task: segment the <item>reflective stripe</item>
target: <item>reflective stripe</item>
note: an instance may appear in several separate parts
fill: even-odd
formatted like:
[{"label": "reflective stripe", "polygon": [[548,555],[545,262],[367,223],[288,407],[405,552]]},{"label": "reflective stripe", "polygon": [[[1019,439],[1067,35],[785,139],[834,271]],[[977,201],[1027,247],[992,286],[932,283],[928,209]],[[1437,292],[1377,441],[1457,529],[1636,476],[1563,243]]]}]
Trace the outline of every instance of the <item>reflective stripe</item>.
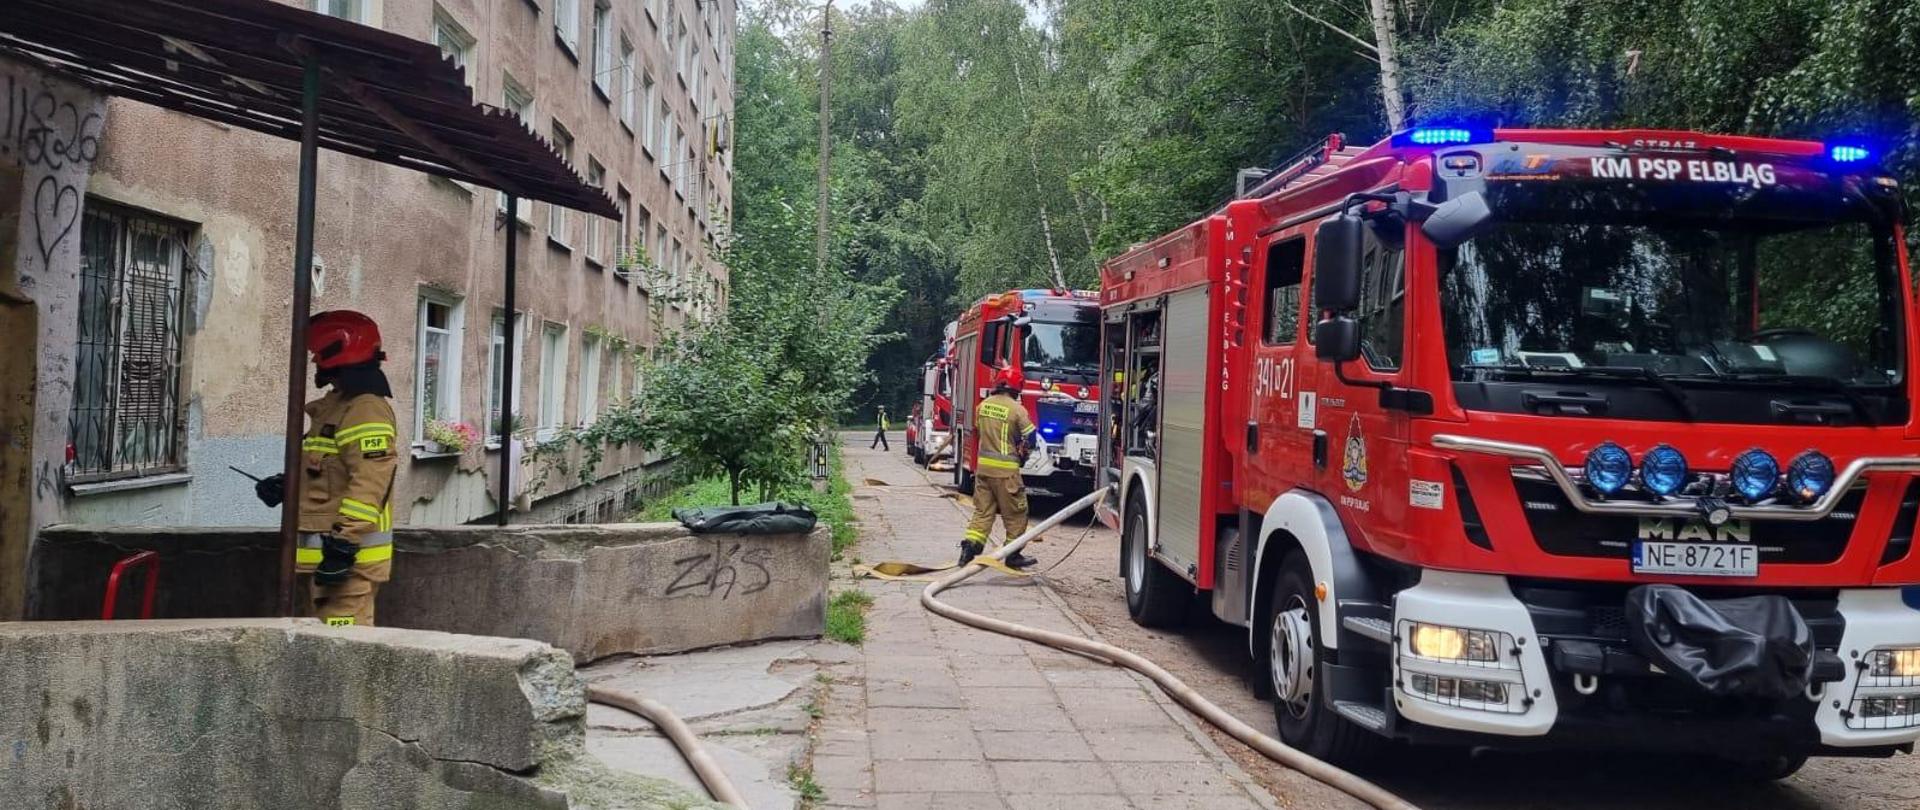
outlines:
[{"label": "reflective stripe", "polygon": [[316,452],[335,455],[338,451],[338,444],[336,440],[323,437],[308,437],[303,440],[302,445],[303,450],[310,452]]},{"label": "reflective stripe", "polygon": [[1027,424],[1023,429],[1023,435],[1030,435],[1035,432],[1036,428],[1031,424]]},{"label": "reflective stripe", "polygon": [[989,418],[1000,419],[1006,419],[1009,415],[1009,410],[1004,406],[995,403],[983,402],[979,407],[979,412],[981,416]]},{"label": "reflective stripe", "polygon": [[992,458],[982,454],[978,461],[980,466],[992,467],[1002,469],[1020,469],[1020,465],[1017,461]]},{"label": "reflective stripe", "polygon": [[374,523],[378,523],[381,518],[381,511],[372,505],[349,498],[343,498],[339,508],[339,513],[347,517]]},{"label": "reflective stripe", "polygon": [[390,423],[365,423],[347,427],[336,432],[334,439],[339,442],[347,442],[370,436],[379,436],[392,437],[396,435],[395,427]]},{"label": "reflective stripe", "polygon": [[968,529],[965,534],[965,538],[970,541],[985,541],[988,537],[987,533],[972,529]]},{"label": "reflective stripe", "polygon": [[[355,564],[368,564],[390,560],[394,554],[393,534],[381,532],[367,535],[360,544],[355,556]],[[324,553],[320,545],[323,541],[320,534],[307,534],[302,538],[303,546],[296,549],[296,564],[315,567],[323,561]]]},{"label": "reflective stripe", "polygon": [[296,563],[300,565],[317,565],[323,560],[323,551],[319,548],[315,547],[311,548],[303,547],[296,550]]},{"label": "reflective stripe", "polygon": [[362,536],[359,545],[365,548],[392,544],[394,540],[394,535],[390,532],[383,531],[366,534]]},{"label": "reflective stripe", "polygon": [[355,556],[355,564],[367,564],[390,560],[393,555],[394,547],[391,543],[376,546],[362,546]]}]

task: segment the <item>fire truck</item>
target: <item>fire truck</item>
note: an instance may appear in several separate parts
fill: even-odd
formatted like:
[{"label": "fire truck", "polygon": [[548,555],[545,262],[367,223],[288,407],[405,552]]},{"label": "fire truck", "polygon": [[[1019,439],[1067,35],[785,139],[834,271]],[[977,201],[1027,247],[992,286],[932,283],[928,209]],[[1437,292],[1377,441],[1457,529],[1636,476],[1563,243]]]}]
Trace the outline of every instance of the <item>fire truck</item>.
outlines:
[{"label": "fire truck", "polygon": [[978,438],[970,433],[974,407],[991,393],[991,381],[997,369],[1015,369],[1023,380],[1020,398],[1046,446],[1045,452],[1032,452],[1021,470],[1031,493],[1042,495],[1077,496],[1091,491],[1097,443],[1100,327],[1097,293],[1089,291],[1025,289],[985,296],[965,311],[957,322],[949,356],[953,370],[953,421],[956,447],[955,482],[962,491],[971,492],[977,464]]},{"label": "fire truck", "polygon": [[935,453],[948,440],[952,422],[952,379],[951,344],[958,326],[957,322],[948,322],[940,348],[922,365],[922,387],[908,437],[909,454],[918,464],[929,465],[933,462]]},{"label": "fire truck", "polygon": [[1121,535],[1120,571],[1130,615],[1145,626],[1173,625],[1202,610],[1246,630],[1256,691],[1271,697],[1283,741],[1321,758],[1358,759],[1384,740],[1450,745],[1713,752],[1731,778],[1781,779],[1813,756],[1884,756],[1911,751],[1920,729],[1920,564],[1912,544],[1920,501],[1920,431],[1910,359],[1920,356],[1899,189],[1862,145],[1674,132],[1440,128],[1406,130],[1362,149],[1335,137],[1269,174],[1217,212],[1109,261],[1101,271],[1103,419],[1098,482],[1116,486],[1095,508]]}]

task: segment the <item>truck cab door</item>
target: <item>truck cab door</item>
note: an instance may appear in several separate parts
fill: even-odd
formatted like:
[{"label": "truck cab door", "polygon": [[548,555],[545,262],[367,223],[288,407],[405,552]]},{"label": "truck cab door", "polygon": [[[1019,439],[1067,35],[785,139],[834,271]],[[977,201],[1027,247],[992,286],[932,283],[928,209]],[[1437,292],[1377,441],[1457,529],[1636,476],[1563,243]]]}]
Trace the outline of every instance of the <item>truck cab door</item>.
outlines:
[{"label": "truck cab door", "polygon": [[[1407,376],[1407,268],[1403,226],[1380,223],[1367,229],[1363,240],[1360,305],[1355,312],[1360,325],[1362,358],[1345,363],[1341,370],[1317,360],[1316,426],[1310,437],[1309,457],[1317,490],[1334,504],[1350,531],[1359,528],[1357,540],[1371,545],[1402,546],[1406,540],[1403,527],[1409,503],[1407,459],[1411,426],[1407,412],[1380,406],[1380,384],[1403,384]],[[1302,357],[1312,357],[1310,346]]]},{"label": "truck cab door", "polygon": [[1281,494],[1301,484],[1311,485],[1315,471],[1310,456],[1316,416],[1318,370],[1305,336],[1308,329],[1303,285],[1306,261],[1304,226],[1261,238],[1256,244],[1249,288],[1253,292],[1248,322],[1257,327],[1258,335],[1251,335],[1251,385],[1245,387],[1250,400],[1241,438],[1246,444],[1247,470],[1242,473],[1246,507],[1259,512]]}]

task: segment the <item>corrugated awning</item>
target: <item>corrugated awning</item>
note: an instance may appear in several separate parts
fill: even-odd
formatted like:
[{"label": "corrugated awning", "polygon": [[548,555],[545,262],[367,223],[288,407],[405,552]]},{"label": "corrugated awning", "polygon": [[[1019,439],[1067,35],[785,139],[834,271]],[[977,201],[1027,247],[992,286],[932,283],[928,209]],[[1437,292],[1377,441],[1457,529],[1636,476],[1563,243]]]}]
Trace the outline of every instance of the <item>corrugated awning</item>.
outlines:
[{"label": "corrugated awning", "polygon": [[512,112],[474,103],[462,72],[433,45],[378,29],[263,0],[0,0],[0,52],[80,80],[110,94],[297,141],[301,136],[303,70],[310,57],[322,68],[318,139],[322,148],[489,187],[609,218],[620,217],[604,190],[587,185],[544,139],[529,131]]}]

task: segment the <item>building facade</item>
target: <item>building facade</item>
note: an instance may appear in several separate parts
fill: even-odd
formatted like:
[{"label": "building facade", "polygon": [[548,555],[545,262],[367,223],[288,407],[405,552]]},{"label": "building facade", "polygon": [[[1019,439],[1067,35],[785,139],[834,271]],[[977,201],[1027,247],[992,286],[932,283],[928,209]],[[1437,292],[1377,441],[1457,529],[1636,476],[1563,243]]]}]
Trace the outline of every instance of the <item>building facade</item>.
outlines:
[{"label": "building facade", "polygon": [[[639,360],[672,331],[725,305],[726,272],[716,257],[730,222],[736,0],[279,0],[436,44],[462,69],[477,101],[514,112],[625,211],[620,221],[525,201],[511,214],[497,192],[321,150],[318,181],[313,310],[355,309],[374,317],[382,329],[400,434],[410,445],[392,500],[396,523],[461,524],[495,515],[499,453],[524,456],[512,520],[546,522],[615,520],[650,481],[649,459],[634,450],[612,451],[596,471],[547,469],[526,447],[586,423],[645,383]],[[54,521],[98,524],[265,525],[278,519],[252,497],[252,483],[229,467],[264,475],[280,469],[294,234],[296,144],[116,98],[107,101],[98,151],[74,225],[81,260],[69,438]],[[507,228],[518,229],[518,329],[508,333],[502,276]],[[515,356],[513,439],[497,436],[499,381],[507,352]],[[481,439],[459,452],[433,440],[459,423]]]}]

